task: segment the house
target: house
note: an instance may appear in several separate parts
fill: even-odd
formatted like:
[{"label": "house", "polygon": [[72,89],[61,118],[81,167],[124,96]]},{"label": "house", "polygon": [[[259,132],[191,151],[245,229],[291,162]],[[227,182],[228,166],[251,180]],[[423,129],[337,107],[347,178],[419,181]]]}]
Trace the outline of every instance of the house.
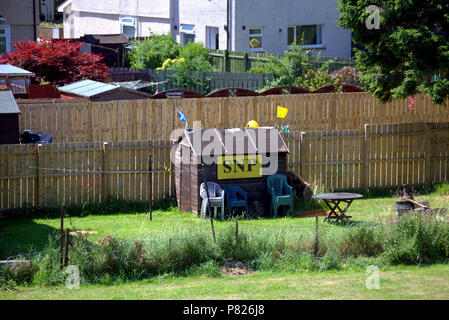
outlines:
[{"label": "house", "polygon": [[0,144],[19,144],[19,119],[20,111],[13,95],[11,91],[8,90],[4,91],[0,90]]},{"label": "house", "polygon": [[65,99],[86,98],[94,102],[118,100],[148,99],[151,95],[135,90],[129,89],[115,85],[89,80],[83,80],[78,82],[58,88],[61,93],[61,98]]},{"label": "house", "polygon": [[234,51],[265,52],[281,54],[295,42],[299,43],[303,36],[305,46],[324,56],[351,57],[351,32],[339,27],[337,21],[339,15],[337,0],[285,0],[281,1],[265,0],[98,0],[94,1],[78,0],[67,0],[58,7],[58,11],[63,12],[64,24],[64,38],[78,38],[86,34],[96,34],[100,31],[105,34],[124,33],[130,38],[150,36],[150,31],[158,34],[171,32],[174,38],[183,45],[191,41],[202,42],[208,49],[226,49]]},{"label": "house", "polygon": [[0,0],[0,55],[6,52],[11,52],[11,42],[23,41],[25,39],[36,40],[37,36],[36,29],[40,21],[40,8],[39,4],[40,0],[24,0],[20,1],[14,0]]}]

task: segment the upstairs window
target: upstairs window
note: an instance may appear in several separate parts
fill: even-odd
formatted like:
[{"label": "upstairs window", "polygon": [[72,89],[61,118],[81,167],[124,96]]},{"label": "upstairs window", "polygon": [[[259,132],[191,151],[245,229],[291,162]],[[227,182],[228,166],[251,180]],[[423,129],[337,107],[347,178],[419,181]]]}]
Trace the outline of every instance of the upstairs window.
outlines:
[{"label": "upstairs window", "polygon": [[3,54],[11,51],[10,44],[10,26],[5,24],[2,24],[2,22],[0,19],[0,56],[4,55]]},{"label": "upstairs window", "polygon": [[322,36],[322,25],[298,25],[294,26],[289,26],[287,30],[287,38],[288,46],[291,46],[294,42],[298,45],[303,44],[307,48],[316,48],[323,47]]},{"label": "upstairs window", "polygon": [[121,33],[126,35],[127,37],[131,39],[137,37],[137,29],[136,18],[132,17],[121,17],[120,20]]},{"label": "upstairs window", "polygon": [[263,28],[261,27],[256,27],[252,28],[249,28],[249,47],[250,51],[263,51],[263,44],[262,40],[263,34]]},{"label": "upstairs window", "polygon": [[181,44],[184,45],[188,44],[190,42],[194,42],[195,40],[195,26],[193,25],[181,25],[180,31],[181,35]]}]

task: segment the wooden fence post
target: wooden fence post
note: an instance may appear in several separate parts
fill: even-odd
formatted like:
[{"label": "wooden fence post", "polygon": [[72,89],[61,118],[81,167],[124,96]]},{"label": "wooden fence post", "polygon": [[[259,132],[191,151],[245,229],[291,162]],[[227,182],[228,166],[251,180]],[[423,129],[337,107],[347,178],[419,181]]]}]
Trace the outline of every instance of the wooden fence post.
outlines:
[{"label": "wooden fence post", "polygon": [[367,189],[369,186],[369,173],[370,151],[370,125],[365,123],[364,128],[364,134],[363,155],[363,166],[362,170],[361,183],[364,189]]},{"label": "wooden fence post", "polygon": [[40,194],[39,190],[40,186],[40,170],[39,165],[40,167],[39,154],[39,144],[36,144],[35,146],[36,158],[36,165],[35,163],[36,171],[36,177],[35,181],[34,204],[35,206],[39,206],[40,202]]},{"label": "wooden fence post", "polygon": [[230,72],[230,67],[229,54],[228,50],[224,50],[223,55],[223,60],[224,58],[223,65],[223,70],[224,68],[223,72]]},{"label": "wooden fence post", "polygon": [[305,161],[306,161],[305,157],[306,151],[305,138],[306,132],[301,132],[300,137],[299,154],[300,160],[299,158],[300,164],[300,176],[307,181],[308,179],[309,178],[305,176]]},{"label": "wooden fence post", "polygon": [[432,135],[431,128],[432,124],[430,123],[425,123],[424,145],[425,151],[425,183],[428,184],[432,183],[433,179],[432,157],[432,152],[431,139]]},{"label": "wooden fence post", "polygon": [[108,144],[107,142],[103,142],[102,147],[101,171],[100,175],[101,183],[101,202],[105,202],[108,195],[108,182],[106,166],[107,157],[106,154],[106,147]]}]

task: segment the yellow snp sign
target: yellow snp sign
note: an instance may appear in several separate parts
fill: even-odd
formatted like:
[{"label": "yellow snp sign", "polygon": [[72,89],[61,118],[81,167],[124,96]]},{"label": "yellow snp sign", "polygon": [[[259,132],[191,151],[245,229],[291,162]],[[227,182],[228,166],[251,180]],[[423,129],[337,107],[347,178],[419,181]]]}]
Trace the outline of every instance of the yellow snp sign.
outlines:
[{"label": "yellow snp sign", "polygon": [[236,179],[253,178],[257,178],[262,176],[262,155],[234,155],[232,156],[218,156],[217,167],[217,175],[219,180],[228,179]]}]

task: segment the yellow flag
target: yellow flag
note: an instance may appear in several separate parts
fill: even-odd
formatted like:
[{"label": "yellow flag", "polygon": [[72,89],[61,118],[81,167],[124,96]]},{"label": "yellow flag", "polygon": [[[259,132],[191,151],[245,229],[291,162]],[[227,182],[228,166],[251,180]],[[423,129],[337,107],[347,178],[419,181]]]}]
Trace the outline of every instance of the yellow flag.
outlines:
[{"label": "yellow flag", "polygon": [[277,106],[277,117],[280,118],[285,118],[288,112],[288,109],[286,108],[282,108],[284,107]]}]

